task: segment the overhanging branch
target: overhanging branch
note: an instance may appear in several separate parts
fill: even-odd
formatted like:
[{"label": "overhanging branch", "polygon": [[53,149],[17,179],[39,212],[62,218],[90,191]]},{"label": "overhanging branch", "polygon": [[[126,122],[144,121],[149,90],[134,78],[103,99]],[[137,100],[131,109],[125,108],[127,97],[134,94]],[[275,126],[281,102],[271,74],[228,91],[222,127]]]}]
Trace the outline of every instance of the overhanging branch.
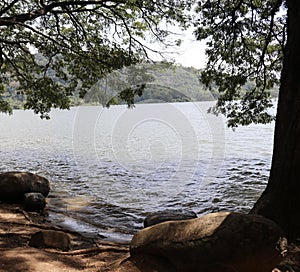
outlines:
[{"label": "overhanging branch", "polygon": [[[90,5],[100,5],[104,7],[108,5],[105,3],[110,1],[99,0],[101,1],[70,1],[58,2],[52,3],[48,5],[43,5],[43,7],[39,9],[34,10],[30,12],[25,13],[12,16],[2,17],[0,17],[0,26],[6,26],[15,25],[19,23],[25,23],[25,22],[34,20],[40,17],[45,15],[50,12],[55,10],[56,8],[60,8],[64,9],[67,7],[75,7],[80,6],[84,7]],[[6,7],[4,11],[1,11],[0,15],[3,14],[8,11],[12,6],[18,2],[18,0],[14,0],[10,5]],[[73,11],[65,11],[65,13],[71,12]]]}]

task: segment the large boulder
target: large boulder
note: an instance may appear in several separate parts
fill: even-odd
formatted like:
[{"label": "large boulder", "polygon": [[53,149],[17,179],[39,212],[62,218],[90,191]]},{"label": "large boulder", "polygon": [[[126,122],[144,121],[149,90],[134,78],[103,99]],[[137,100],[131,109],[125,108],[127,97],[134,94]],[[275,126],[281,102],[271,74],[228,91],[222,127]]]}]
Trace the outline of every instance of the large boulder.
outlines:
[{"label": "large boulder", "polygon": [[43,248],[53,248],[60,249],[66,251],[70,249],[70,239],[69,235],[61,231],[47,230],[43,230],[33,234],[29,242],[30,247]]},{"label": "large boulder", "polygon": [[186,210],[163,210],[165,211],[160,211],[151,213],[147,215],[144,221],[144,227],[148,227],[153,225],[167,221],[180,220],[185,220],[190,219],[197,218],[197,214],[195,212]]},{"label": "large boulder", "polygon": [[13,202],[17,203],[23,201],[23,197],[25,193],[34,192],[41,193],[45,197],[49,194],[50,188],[49,181],[45,178],[35,174],[28,172],[8,172],[0,174],[0,201]]},{"label": "large boulder", "polygon": [[44,209],[46,205],[46,201],[44,196],[40,193],[30,192],[32,193],[28,193],[24,194],[24,209],[27,211],[40,212]]},{"label": "large boulder", "polygon": [[261,216],[236,213],[222,212],[205,215],[196,219],[185,220],[181,221],[170,221],[162,223],[146,228],[135,234],[131,242],[130,251],[132,258],[138,260],[140,255],[144,260],[147,255],[153,265],[153,259],[157,257],[160,263],[162,259],[170,263],[170,266],[174,267],[174,271],[194,271],[217,272],[225,271],[248,272],[262,272],[271,271],[282,259],[282,254],[285,250],[285,245],[280,228],[272,221]]}]

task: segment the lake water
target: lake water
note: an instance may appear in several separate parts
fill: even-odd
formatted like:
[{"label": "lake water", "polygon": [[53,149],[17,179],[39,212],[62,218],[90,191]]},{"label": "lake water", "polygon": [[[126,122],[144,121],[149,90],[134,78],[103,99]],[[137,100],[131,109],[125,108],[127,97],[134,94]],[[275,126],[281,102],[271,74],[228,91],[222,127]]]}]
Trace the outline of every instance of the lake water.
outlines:
[{"label": "lake water", "polygon": [[75,229],[92,236],[105,237],[116,240],[129,240],[134,232],[142,228],[142,222],[147,213],[164,209],[191,209],[199,215],[216,211],[248,211],[266,186],[271,159],[274,124],[264,125],[252,125],[238,128],[234,131],[226,128],[224,119],[205,113],[213,102],[198,102],[196,103],[150,104],[137,105],[134,109],[128,109],[124,106],[114,106],[108,109],[100,107],[77,107],[67,111],[54,110],[49,121],[43,120],[29,111],[14,111],[14,116],[0,115],[0,171],[29,171],[45,176],[50,180],[52,189],[48,200],[49,220]]}]

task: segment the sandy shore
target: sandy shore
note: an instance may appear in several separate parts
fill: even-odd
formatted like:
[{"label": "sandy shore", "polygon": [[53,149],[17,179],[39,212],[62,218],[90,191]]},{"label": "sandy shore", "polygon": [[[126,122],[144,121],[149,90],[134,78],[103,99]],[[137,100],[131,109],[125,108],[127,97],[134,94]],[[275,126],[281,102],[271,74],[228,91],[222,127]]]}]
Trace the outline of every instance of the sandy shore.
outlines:
[{"label": "sandy shore", "polygon": [[[45,222],[44,217],[37,214],[24,212],[18,205],[0,204],[0,271],[22,272],[27,271],[33,272],[78,271],[92,272],[93,271],[126,271],[135,271],[135,267],[129,268],[134,265],[128,260],[129,254],[129,245],[94,240],[86,238],[75,232],[71,232],[49,224]],[[42,249],[34,248],[29,246],[29,241],[32,235],[37,232],[44,229],[55,230],[61,230],[67,233],[71,239],[71,250],[67,252],[63,252],[55,249]]]},{"label": "sandy shore", "polygon": [[[91,272],[99,271],[120,272],[144,272],[153,271],[153,267],[149,267],[149,261],[142,260],[138,263],[130,259],[129,250],[129,245],[85,238],[81,234],[58,227],[45,222],[45,218],[35,213],[29,213],[25,212],[18,205],[6,204],[0,204],[0,272],[22,272],[26,271],[35,272],[68,272],[78,271]],[[34,248],[29,246],[29,241],[32,235],[41,230],[59,230],[68,233],[71,239],[71,251],[65,252],[55,249],[44,249]],[[294,245],[290,250],[290,254],[282,264],[272,271],[276,272],[299,272],[300,248]],[[156,267],[156,271],[169,271],[162,263],[160,267]]]}]

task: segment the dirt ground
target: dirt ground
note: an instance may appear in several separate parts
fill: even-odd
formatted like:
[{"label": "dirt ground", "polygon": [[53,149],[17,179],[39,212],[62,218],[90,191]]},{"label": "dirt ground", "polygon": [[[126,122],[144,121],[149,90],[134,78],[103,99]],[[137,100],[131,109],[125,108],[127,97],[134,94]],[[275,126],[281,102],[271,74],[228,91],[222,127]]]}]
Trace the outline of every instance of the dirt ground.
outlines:
[{"label": "dirt ground", "polygon": [[[120,271],[121,262],[125,263],[129,255],[129,245],[116,244],[107,242],[103,242],[99,243],[95,241],[87,239],[76,233],[67,232],[71,239],[71,250],[67,252],[63,252],[55,249],[42,249],[34,248],[29,246],[29,240],[33,234],[43,229],[56,230],[62,230],[60,228],[44,223],[44,218],[34,213],[30,213],[24,212],[21,208],[16,205],[4,204],[0,204],[0,271],[11,272],[27,271],[34,272],[61,272],[66,271],[70,272],[77,271],[91,272],[98,271]],[[130,266],[128,264],[123,267]]]},{"label": "dirt ground", "polygon": [[[22,272],[26,271],[35,272],[71,272],[75,271],[92,272],[98,271],[121,272],[147,272],[153,271],[153,267],[150,268],[149,262],[142,259],[138,263],[130,259],[128,244],[119,244],[108,242],[91,240],[84,237],[77,233],[63,230],[68,233],[71,239],[71,250],[66,252],[55,249],[44,249],[34,248],[29,246],[29,241],[32,235],[41,230],[62,230],[61,228],[45,223],[44,217],[37,214],[24,212],[19,206],[8,204],[0,204],[0,272]],[[300,258],[300,247],[293,245],[290,249],[290,253],[284,262],[272,272],[300,272],[299,260]],[[156,264],[156,271],[168,271],[169,269],[163,263],[158,266]]]}]

